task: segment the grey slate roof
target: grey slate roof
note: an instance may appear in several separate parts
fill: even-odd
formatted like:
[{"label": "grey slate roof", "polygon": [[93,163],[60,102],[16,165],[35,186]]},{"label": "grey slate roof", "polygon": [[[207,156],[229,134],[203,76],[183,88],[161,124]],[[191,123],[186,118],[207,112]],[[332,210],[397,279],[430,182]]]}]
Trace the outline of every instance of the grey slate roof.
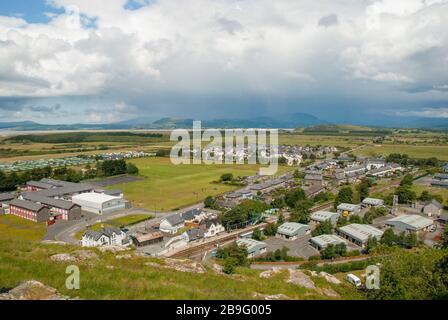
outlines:
[{"label": "grey slate roof", "polygon": [[172,214],[174,215],[167,216],[165,219],[173,226],[175,226],[183,223],[184,221],[184,220],[181,215],[177,214]]},{"label": "grey slate roof", "polygon": [[9,201],[14,199],[16,197],[12,194],[8,193],[1,193],[0,196],[0,202],[5,201]]},{"label": "grey slate roof", "polygon": [[49,206],[66,210],[70,210],[72,208],[77,205],[71,202],[63,200],[55,199],[41,196],[41,195],[30,192],[31,193],[23,193],[22,196],[25,200],[28,200],[34,202],[38,202],[45,205]]},{"label": "grey slate roof", "polygon": [[105,190],[103,193],[107,195],[116,196],[114,195],[119,195],[123,194],[123,191],[120,189],[116,189],[112,190]]},{"label": "grey slate roof", "polygon": [[201,211],[197,209],[193,209],[182,213],[181,216],[184,222],[185,220],[189,221],[192,220],[197,216],[201,214]]},{"label": "grey slate roof", "polygon": [[432,200],[426,204],[426,206],[431,204],[440,209],[443,209],[443,205],[438,202],[438,201],[434,199]]},{"label": "grey slate roof", "polygon": [[28,181],[26,184],[26,185],[43,189],[48,189],[53,188],[53,185],[42,182],[36,181]]},{"label": "grey slate roof", "polygon": [[11,201],[10,204],[17,207],[37,212],[45,208],[45,206],[40,204],[37,204],[33,202],[25,200],[15,199]]}]

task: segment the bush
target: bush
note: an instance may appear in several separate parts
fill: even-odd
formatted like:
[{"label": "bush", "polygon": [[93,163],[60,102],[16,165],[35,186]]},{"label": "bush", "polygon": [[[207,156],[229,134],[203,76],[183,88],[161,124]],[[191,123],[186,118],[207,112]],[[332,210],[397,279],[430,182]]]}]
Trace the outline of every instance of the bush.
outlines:
[{"label": "bush", "polygon": [[127,174],[133,175],[137,175],[139,173],[139,169],[138,168],[135,164],[131,163],[127,163],[127,170],[126,168]]},{"label": "bush", "polygon": [[224,263],[223,272],[227,274],[233,274],[238,264],[238,260],[235,258],[229,257],[225,259]]}]

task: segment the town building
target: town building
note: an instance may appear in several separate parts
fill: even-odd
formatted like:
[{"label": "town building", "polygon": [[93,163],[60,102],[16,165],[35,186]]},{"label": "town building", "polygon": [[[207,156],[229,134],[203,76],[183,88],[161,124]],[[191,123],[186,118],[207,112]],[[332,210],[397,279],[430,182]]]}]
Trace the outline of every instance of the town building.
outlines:
[{"label": "town building", "polygon": [[207,237],[212,237],[217,235],[220,233],[225,232],[225,228],[224,227],[217,219],[210,219],[201,225],[201,227],[204,231],[204,237],[209,238]]},{"label": "town building", "polygon": [[126,246],[130,244],[130,242],[127,238],[126,233],[122,230],[118,228],[104,228],[99,231],[89,230],[85,232],[82,238],[81,242],[83,247],[90,247],[109,246],[113,245],[118,246]]},{"label": "town building", "polygon": [[172,214],[161,221],[159,228],[162,232],[175,235],[179,230],[185,226],[185,222],[180,214]]},{"label": "town building", "polygon": [[113,189],[111,190],[102,190],[101,194],[102,193],[109,196],[124,198],[124,194],[122,190],[120,189]]},{"label": "town building", "polygon": [[370,237],[380,240],[384,232],[370,225],[360,224],[350,224],[337,229],[336,228],[336,233],[342,237],[354,243],[359,246],[364,247]]},{"label": "town building", "polygon": [[443,225],[446,225],[448,221],[448,213],[443,213],[438,219],[437,221]]},{"label": "town building", "polygon": [[31,192],[32,192],[54,188],[54,186],[53,185],[42,182],[36,181],[29,181],[26,183],[25,190]]},{"label": "town building", "polygon": [[342,203],[337,206],[337,212],[344,217],[347,217],[351,215],[359,213],[361,211],[361,207],[360,205],[344,203]]},{"label": "town building", "polygon": [[336,212],[320,211],[318,211],[311,214],[310,218],[312,222],[319,224],[323,222],[330,221],[332,225],[336,225],[337,222],[339,217],[340,217],[340,214]]},{"label": "town building", "polygon": [[44,222],[48,222],[50,218],[50,210],[46,206],[29,201],[25,200],[15,199],[9,203],[9,214],[14,215],[21,218],[38,223]]},{"label": "town building", "polygon": [[45,197],[39,196],[39,194],[32,192],[21,194],[20,198],[39,204],[42,204],[50,209],[50,216],[55,220],[65,220],[67,221],[78,220],[82,218],[81,206],[71,202],[63,200]]},{"label": "town building", "polygon": [[431,182],[431,186],[436,187],[444,188],[448,188],[448,181],[442,181],[436,180],[432,180]]},{"label": "town building", "polygon": [[72,202],[77,205],[81,206],[82,210],[85,211],[95,213],[100,215],[120,210],[125,210],[126,206],[124,199],[117,197],[110,196],[103,194],[93,192],[89,193],[83,193],[76,195],[72,197]]},{"label": "town building", "polygon": [[438,202],[438,201],[433,199],[433,200],[424,205],[422,212],[430,217],[433,216],[440,216],[443,212],[443,205]]},{"label": "town building", "polygon": [[433,220],[417,215],[403,215],[390,219],[385,222],[386,226],[393,228],[396,232],[413,232],[428,231],[434,224]]},{"label": "town building", "polygon": [[377,207],[382,206],[384,205],[384,201],[383,199],[369,198],[365,198],[362,202],[362,207]]},{"label": "town building", "polygon": [[298,238],[310,233],[310,226],[303,224],[292,222],[287,222],[278,227],[277,233],[276,236],[287,240],[295,240]]},{"label": "town building", "polygon": [[321,250],[326,248],[327,246],[332,245],[342,244],[346,244],[345,240],[335,235],[331,235],[325,234],[315,237],[311,238],[310,241],[311,246],[312,246],[318,250]]},{"label": "town building", "polygon": [[193,228],[186,231],[182,234],[182,236],[186,242],[190,242],[205,238],[204,234],[205,234],[203,229],[199,228]]},{"label": "town building", "polygon": [[441,181],[448,181],[448,174],[446,173],[439,173],[435,174],[433,178],[436,180]]},{"label": "town building", "polygon": [[404,170],[400,165],[396,164],[390,164],[383,167],[381,167],[377,169],[370,170],[367,174],[370,176],[375,177],[383,177],[390,176],[396,174],[396,173]]},{"label": "town building", "polygon": [[155,231],[153,231],[145,234],[133,235],[132,234],[131,238],[135,246],[140,247],[147,246],[163,242],[164,238],[162,232],[153,230]]},{"label": "town building", "polygon": [[9,204],[14,198],[15,200],[15,195],[14,195],[10,193],[1,193],[0,196],[0,215],[5,214],[9,214]]},{"label": "town building", "polygon": [[242,246],[246,247],[248,253],[248,257],[251,258],[264,254],[267,250],[267,244],[263,242],[252,239],[242,238],[241,238],[236,241],[237,245],[241,247]]}]

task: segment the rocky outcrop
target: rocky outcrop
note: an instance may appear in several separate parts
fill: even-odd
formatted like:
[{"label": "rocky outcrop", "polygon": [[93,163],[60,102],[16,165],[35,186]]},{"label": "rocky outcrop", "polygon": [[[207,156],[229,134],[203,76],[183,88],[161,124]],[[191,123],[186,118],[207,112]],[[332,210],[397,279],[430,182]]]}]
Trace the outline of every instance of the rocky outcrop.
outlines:
[{"label": "rocky outcrop", "polygon": [[288,295],[283,294],[267,295],[258,293],[254,293],[252,297],[255,299],[272,300],[291,300],[293,299],[287,296]]},{"label": "rocky outcrop", "polygon": [[316,288],[315,284],[310,277],[303,272],[299,270],[297,270],[289,269],[289,277],[287,281],[289,283],[306,288],[307,289],[316,290]]},{"label": "rocky outcrop", "polygon": [[32,280],[21,283],[20,285],[6,293],[0,295],[0,300],[67,300],[70,298],[61,295],[53,288],[45,285],[37,281]]},{"label": "rocky outcrop", "polygon": [[270,270],[265,271],[260,273],[260,278],[266,278],[264,279],[270,278],[275,275],[281,272],[282,270],[279,268],[275,268],[275,267]]},{"label": "rocky outcrop", "polygon": [[319,275],[324,278],[330,283],[338,285],[342,284],[341,283],[341,281],[334,276],[328,273],[324,272],[320,272]]}]

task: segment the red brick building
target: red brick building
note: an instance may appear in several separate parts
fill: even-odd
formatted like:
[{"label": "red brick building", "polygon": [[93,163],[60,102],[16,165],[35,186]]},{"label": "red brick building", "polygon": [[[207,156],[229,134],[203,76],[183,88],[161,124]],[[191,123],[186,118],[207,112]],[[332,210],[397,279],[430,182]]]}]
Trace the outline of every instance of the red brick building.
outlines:
[{"label": "red brick building", "polygon": [[38,204],[28,201],[24,200],[14,199],[9,204],[9,214],[14,215],[27,220],[39,223],[48,221],[50,216],[50,209],[42,204]]}]

